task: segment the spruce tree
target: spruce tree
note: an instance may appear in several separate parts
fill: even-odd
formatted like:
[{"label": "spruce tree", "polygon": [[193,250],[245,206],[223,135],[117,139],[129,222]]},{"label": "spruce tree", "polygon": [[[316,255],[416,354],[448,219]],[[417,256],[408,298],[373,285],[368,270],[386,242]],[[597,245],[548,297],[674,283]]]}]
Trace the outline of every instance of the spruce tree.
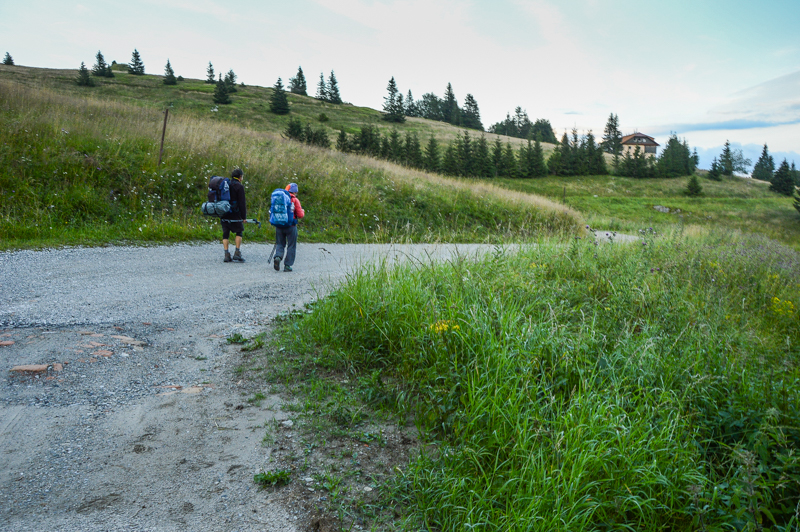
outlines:
[{"label": "spruce tree", "polygon": [[339,135],[337,136],[336,149],[341,152],[346,153],[350,151],[350,145],[349,140],[347,134],[344,129],[341,129]]},{"label": "spruce tree", "polygon": [[702,194],[702,188],[696,175],[692,174],[687,184],[686,194],[691,197],[696,197]]},{"label": "spruce tree", "polygon": [[328,91],[328,87],[326,82],[324,78],[324,74],[321,72],[319,81],[317,86],[317,90],[315,98],[321,101],[329,101]]},{"label": "spruce tree", "polygon": [[523,178],[527,178],[532,177],[530,173],[531,168],[533,147],[530,139],[528,139],[527,144],[520,145],[517,158],[519,162],[518,167],[518,177]]},{"label": "spruce tree", "polygon": [[537,136],[533,146],[532,165],[529,177],[542,177],[547,175],[547,166],[545,162],[543,150],[540,140]]},{"label": "spruce tree", "polygon": [[800,190],[799,192],[797,188],[795,188],[793,199],[794,199],[793,204],[796,210],[800,213]]},{"label": "spruce tree", "polygon": [[219,79],[216,84],[213,96],[214,103],[219,104],[227,104],[231,103],[231,98],[230,98],[227,85],[223,79],[221,74],[219,74]]},{"label": "spruce tree", "polygon": [[389,122],[398,123],[405,122],[405,111],[401,102],[399,91],[393,76],[389,80],[387,87],[387,95],[384,99],[383,112],[382,119]]},{"label": "spruce tree", "polygon": [[339,104],[343,103],[340,94],[337,81],[333,70],[332,70],[329,77],[327,85],[328,101],[334,104]]},{"label": "spruce tree", "polygon": [[135,75],[145,75],[145,67],[143,63],[140,55],[137,49],[135,49],[132,54],[132,58],[129,67],[129,73]]},{"label": "spruce tree", "polygon": [[559,170],[559,175],[573,175],[573,169],[574,165],[573,156],[574,155],[572,146],[570,144],[569,138],[566,132],[565,132],[562,137],[559,148],[560,158],[558,166]]},{"label": "spruce tree", "polygon": [[273,88],[273,92],[270,98],[270,110],[274,113],[280,115],[288,114],[290,110],[286,92],[282,83],[282,79],[279,77]]},{"label": "spruce tree", "polygon": [[92,78],[89,71],[83,62],[82,62],[79,69],[78,74],[75,81],[77,85],[82,86],[95,86],[95,82]]},{"label": "spruce tree", "polygon": [[795,186],[793,182],[789,165],[785,158],[775,173],[771,184],[769,188],[770,190],[786,196],[792,196],[794,192]]},{"label": "spruce tree", "polygon": [[307,84],[302,68],[298,66],[298,71],[296,75],[289,80],[289,89],[291,93],[300,95],[307,96]]},{"label": "spruce tree", "polygon": [[465,98],[464,108],[461,114],[461,126],[478,130],[483,131],[483,126],[480,117],[480,113],[477,102],[474,98],[472,94],[468,94]]},{"label": "spruce tree", "polygon": [[403,146],[399,132],[393,127],[389,134],[388,141],[389,142],[388,146],[389,150],[388,155],[388,159],[397,163],[402,163],[403,155]]},{"label": "spruce tree", "polygon": [[516,178],[518,175],[518,162],[513,149],[510,143],[511,142],[507,142],[504,149],[503,158],[503,166],[505,173],[504,177],[512,178]]},{"label": "spruce tree", "polygon": [[455,125],[459,125],[457,120],[459,113],[457,101],[453,91],[451,83],[448,83],[442,103],[442,107],[441,109],[443,121]]},{"label": "spruce tree", "polygon": [[424,156],[419,138],[416,132],[406,132],[406,140],[405,153],[407,164],[414,168],[424,168]]},{"label": "spruce tree", "polygon": [[231,68],[225,76],[224,81],[226,85],[227,92],[230,94],[237,92],[236,84],[237,76]]},{"label": "spruce tree", "polygon": [[479,177],[490,177],[494,175],[493,165],[488,142],[484,134],[482,134],[475,144],[474,149],[474,174]]},{"label": "spruce tree", "polygon": [[214,69],[212,63],[209,61],[207,69],[207,77],[205,81],[205,83],[210,84],[215,84],[216,82],[216,78]]},{"label": "spruce tree", "polygon": [[716,157],[715,156],[712,162],[711,167],[706,176],[708,179],[716,181],[721,181],[721,170],[720,166]]},{"label": "spruce tree", "polygon": [[165,66],[165,73],[163,81],[164,85],[177,85],[177,79],[175,75],[174,71],[169,60],[169,58]]},{"label": "spruce tree", "polygon": [[532,125],[530,134],[533,139],[539,138],[540,141],[555,144],[558,142],[555,135],[549,120],[545,119],[537,119]]},{"label": "spruce tree", "polygon": [[4,65],[13,66],[15,64],[11,55],[7,52],[6,53],[3,62]]},{"label": "spruce tree", "polygon": [[455,176],[459,174],[459,166],[457,152],[454,142],[451,142],[446,148],[442,162],[441,169],[442,173]]},{"label": "spruce tree", "polygon": [[431,133],[431,135],[425,149],[424,160],[424,168],[430,172],[440,172],[440,157],[438,143],[435,137]]},{"label": "spruce tree", "polygon": [[288,138],[302,142],[304,139],[304,131],[302,123],[299,118],[293,118],[295,119],[290,119],[287,125],[287,128],[284,133]]},{"label": "spruce tree", "polygon": [[502,143],[499,137],[496,137],[493,145],[491,157],[493,171],[493,175],[496,177],[504,175],[503,168],[503,148]]},{"label": "spruce tree", "polygon": [[721,175],[731,176],[733,173],[733,154],[728,140],[726,140],[721,154],[719,160],[721,168]]},{"label": "spruce tree", "polygon": [[106,62],[101,51],[98,50],[96,57],[96,63],[93,65],[91,74],[94,76],[105,77],[107,69],[110,69],[110,67]]},{"label": "spruce tree", "polygon": [[606,124],[601,145],[605,152],[616,156],[620,156],[622,149],[622,136],[619,127],[619,123],[618,116],[613,113],[611,113]]},{"label": "spruce tree", "polygon": [[773,157],[769,154],[766,142],[763,147],[761,156],[760,157],[753,168],[752,177],[754,179],[771,182],[775,171],[775,165]]},{"label": "spruce tree", "polygon": [[411,90],[409,90],[406,97],[405,106],[404,112],[405,116],[412,117],[416,117],[420,116],[419,112],[419,108],[417,103],[413,98]]}]

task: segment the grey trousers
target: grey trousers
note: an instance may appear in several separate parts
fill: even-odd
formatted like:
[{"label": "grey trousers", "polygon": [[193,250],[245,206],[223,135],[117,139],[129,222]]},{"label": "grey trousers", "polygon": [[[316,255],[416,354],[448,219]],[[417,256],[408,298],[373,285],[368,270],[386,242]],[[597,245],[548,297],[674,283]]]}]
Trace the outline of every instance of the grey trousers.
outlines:
[{"label": "grey trousers", "polygon": [[[276,227],[276,246],[275,257],[279,258],[283,258],[284,265],[291,267],[295,261],[297,237],[297,225],[284,227]],[[284,257],[284,251],[286,252]]]}]

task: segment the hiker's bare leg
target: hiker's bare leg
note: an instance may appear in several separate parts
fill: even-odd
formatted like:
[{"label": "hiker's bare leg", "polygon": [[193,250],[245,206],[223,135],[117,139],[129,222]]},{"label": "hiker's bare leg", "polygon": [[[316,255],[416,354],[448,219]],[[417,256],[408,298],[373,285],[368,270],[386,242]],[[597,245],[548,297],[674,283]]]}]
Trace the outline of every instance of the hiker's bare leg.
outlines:
[{"label": "hiker's bare leg", "polygon": [[[236,235],[235,238],[235,245],[238,250],[241,246],[242,238],[242,236]],[[227,249],[227,244],[223,244],[225,245],[225,249]]]}]

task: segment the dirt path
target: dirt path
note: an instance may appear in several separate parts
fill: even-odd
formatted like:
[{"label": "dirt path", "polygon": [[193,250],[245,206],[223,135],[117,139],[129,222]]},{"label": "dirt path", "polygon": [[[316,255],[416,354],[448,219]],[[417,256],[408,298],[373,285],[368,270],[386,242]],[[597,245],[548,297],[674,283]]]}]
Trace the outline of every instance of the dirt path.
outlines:
[{"label": "dirt path", "polygon": [[[307,521],[297,508],[287,508],[253,485],[253,475],[262,469],[272,449],[262,443],[267,423],[288,418],[277,397],[269,397],[258,405],[248,402],[253,386],[236,376],[240,354],[224,340],[236,332],[246,337],[263,330],[276,315],[320,297],[361,263],[383,260],[396,261],[435,258],[491,252],[491,246],[409,246],[300,244],[294,273],[275,272],[267,261],[271,245],[245,245],[245,264],[222,264],[220,245],[183,245],[147,248],[117,247],[0,253],[0,497],[0,530],[116,530],[240,530],[289,531],[305,529]],[[21,365],[42,365],[29,371],[13,371]]]}]

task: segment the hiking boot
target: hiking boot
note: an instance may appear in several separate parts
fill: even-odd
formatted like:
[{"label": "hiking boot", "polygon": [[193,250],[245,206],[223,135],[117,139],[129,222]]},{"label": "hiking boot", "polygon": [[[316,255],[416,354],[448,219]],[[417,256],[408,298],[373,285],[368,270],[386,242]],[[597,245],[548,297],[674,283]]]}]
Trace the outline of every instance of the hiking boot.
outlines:
[{"label": "hiking boot", "polygon": [[232,258],[229,252],[229,251],[226,250],[224,253],[224,262],[232,262],[233,259]]},{"label": "hiking boot", "polygon": [[241,250],[237,248],[233,255],[232,260],[238,262],[245,262],[245,260],[242,256],[240,251]]},{"label": "hiking boot", "polygon": [[288,265],[284,265],[284,271],[287,272],[291,272],[293,271],[292,267]]},{"label": "hiking boot", "polygon": [[277,256],[274,258],[273,265],[275,271],[279,271],[280,269],[280,265],[281,257]]}]

